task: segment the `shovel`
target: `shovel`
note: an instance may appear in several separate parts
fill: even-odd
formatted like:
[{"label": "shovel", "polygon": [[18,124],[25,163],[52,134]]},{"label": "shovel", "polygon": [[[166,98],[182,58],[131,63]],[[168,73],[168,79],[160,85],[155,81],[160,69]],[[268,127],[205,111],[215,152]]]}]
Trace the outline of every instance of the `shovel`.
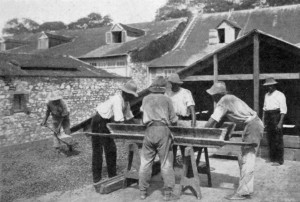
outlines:
[{"label": "shovel", "polygon": [[60,129],[62,124],[62,121],[61,121],[58,127],[58,130],[57,131],[50,127],[46,124],[44,126],[49,129],[55,134],[55,138],[60,142],[64,143],[68,148],[68,149],[71,153],[73,150],[73,145],[68,143],[60,138],[58,137],[60,133]]}]

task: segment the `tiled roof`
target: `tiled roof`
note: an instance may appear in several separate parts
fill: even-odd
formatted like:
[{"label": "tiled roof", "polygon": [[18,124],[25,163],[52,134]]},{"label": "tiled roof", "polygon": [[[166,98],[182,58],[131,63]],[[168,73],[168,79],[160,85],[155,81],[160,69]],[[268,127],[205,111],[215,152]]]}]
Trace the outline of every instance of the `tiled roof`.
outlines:
[{"label": "tiled roof", "polygon": [[95,58],[112,56],[119,55],[125,55],[129,53],[129,52],[137,49],[141,49],[147,45],[152,41],[174,30],[184,19],[175,19],[177,20],[173,20],[157,22],[145,23],[141,24],[131,25],[132,27],[136,27],[138,28],[146,31],[145,35],[131,41],[130,41],[123,43],[116,43],[105,45],[86,54],[86,55],[79,57],[82,58]]},{"label": "tiled roof", "polygon": [[193,26],[183,45],[176,49],[150,62],[149,67],[167,67],[165,66],[183,67],[188,66],[204,55],[208,53],[210,48],[208,44],[209,36],[209,30],[214,29],[225,19],[226,19],[232,22],[236,22],[241,28],[240,35],[242,36],[254,29],[258,29],[263,31],[276,37],[281,38],[291,43],[296,44],[300,42],[300,26],[299,22],[300,16],[300,5],[292,5],[290,6],[275,7],[260,9],[237,11],[230,13],[227,12],[210,14],[204,14],[198,17],[195,26]]},{"label": "tiled roof", "polygon": [[97,69],[94,67],[77,59],[71,57],[63,56],[51,56],[31,54],[18,54],[4,53],[0,53],[0,76],[35,76],[58,77],[83,77],[104,78],[108,77],[111,78],[120,77],[107,72],[105,70]]},{"label": "tiled roof", "polygon": [[169,29],[171,29],[178,24],[179,20],[169,20],[171,21],[156,22],[152,22],[129,24],[128,26],[122,25],[127,28],[137,29],[145,31],[145,35],[129,42],[121,44],[114,44],[106,45],[106,32],[110,31],[111,27],[110,26],[106,27],[89,29],[83,30],[63,30],[52,32],[52,34],[59,35],[74,39],[70,42],[66,43],[53,47],[49,49],[38,50],[37,48],[38,38],[43,34],[41,33],[34,34],[15,36],[14,39],[25,40],[30,41],[30,45],[26,45],[6,51],[12,53],[25,53],[55,55],[71,55],[77,58],[81,57],[94,50],[99,48],[103,46],[111,52],[111,54],[121,54],[126,53],[134,48],[138,48],[142,47],[147,44],[152,40],[161,35]]}]

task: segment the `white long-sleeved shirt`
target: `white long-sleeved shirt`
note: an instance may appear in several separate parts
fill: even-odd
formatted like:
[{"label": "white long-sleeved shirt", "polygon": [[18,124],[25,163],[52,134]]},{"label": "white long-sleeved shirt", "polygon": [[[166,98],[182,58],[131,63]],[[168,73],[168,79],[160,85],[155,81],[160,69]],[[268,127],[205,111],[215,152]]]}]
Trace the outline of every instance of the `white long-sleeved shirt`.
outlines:
[{"label": "white long-sleeved shirt", "polygon": [[275,92],[270,93],[266,93],[265,97],[264,102],[263,110],[266,111],[280,109],[280,113],[285,114],[287,113],[286,97],[285,96],[283,93],[277,90],[273,91]]},{"label": "white long-sleeved shirt", "polygon": [[130,107],[129,102],[125,102],[121,94],[116,94],[108,99],[108,100],[104,102],[99,104],[96,109],[101,117],[105,119],[111,119],[113,116],[114,121],[119,122],[133,118],[133,115],[130,109]]}]

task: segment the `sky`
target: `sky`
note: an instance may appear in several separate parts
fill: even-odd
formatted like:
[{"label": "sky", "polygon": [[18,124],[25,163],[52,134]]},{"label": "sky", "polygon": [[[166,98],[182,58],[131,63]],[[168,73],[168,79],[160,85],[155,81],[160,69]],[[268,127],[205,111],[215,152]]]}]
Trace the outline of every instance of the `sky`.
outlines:
[{"label": "sky", "polygon": [[11,19],[16,18],[28,18],[33,20],[40,24],[44,22],[61,21],[67,24],[76,20],[82,17],[85,17],[92,12],[100,13],[102,16],[106,15],[110,15],[114,22],[118,24],[118,22],[127,24],[131,23],[152,21],[154,19],[156,10],[160,7],[165,4],[167,0],[0,0],[0,34],[6,22]]}]

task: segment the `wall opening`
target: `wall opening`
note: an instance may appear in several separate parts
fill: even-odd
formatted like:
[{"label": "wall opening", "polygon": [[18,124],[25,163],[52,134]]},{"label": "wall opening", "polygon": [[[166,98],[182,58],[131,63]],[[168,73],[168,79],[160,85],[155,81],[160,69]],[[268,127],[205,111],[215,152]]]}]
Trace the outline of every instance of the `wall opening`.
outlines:
[{"label": "wall opening", "polygon": [[225,29],[221,28],[223,29],[218,29],[219,43],[225,43]]},{"label": "wall opening", "polygon": [[112,32],[113,43],[122,43],[122,32],[120,31],[116,31]]}]

